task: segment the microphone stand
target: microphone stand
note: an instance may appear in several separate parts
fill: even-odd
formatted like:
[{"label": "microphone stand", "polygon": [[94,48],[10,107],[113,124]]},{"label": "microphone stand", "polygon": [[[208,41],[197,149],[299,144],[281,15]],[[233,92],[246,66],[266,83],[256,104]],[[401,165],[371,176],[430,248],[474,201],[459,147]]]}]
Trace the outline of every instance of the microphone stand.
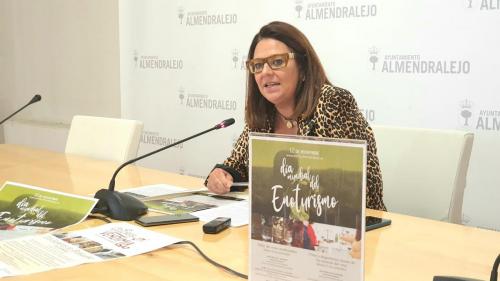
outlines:
[{"label": "microphone stand", "polygon": [[94,213],[101,213],[113,219],[128,221],[133,220],[147,213],[147,208],[143,202],[133,196],[115,191],[115,180],[119,171],[126,166],[137,161],[174,146],[214,130],[224,128],[234,124],[235,120],[232,118],[225,120],[211,128],[181,140],[133,159],[127,161],[119,166],[111,178],[108,189],[101,189],[93,196],[99,200],[96,206],[92,211]]},{"label": "microphone stand", "polygon": [[2,124],[16,114],[28,106],[32,104],[41,100],[41,96],[37,94],[25,105],[7,117],[1,121],[0,120],[0,125]]}]

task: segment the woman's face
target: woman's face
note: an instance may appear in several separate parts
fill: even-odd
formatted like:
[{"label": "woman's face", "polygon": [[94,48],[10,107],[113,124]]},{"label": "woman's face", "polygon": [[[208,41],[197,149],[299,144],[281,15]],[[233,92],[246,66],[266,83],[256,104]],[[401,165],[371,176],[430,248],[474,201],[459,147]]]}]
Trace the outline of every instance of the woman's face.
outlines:
[{"label": "woman's face", "polygon": [[[294,109],[295,103],[295,93],[299,79],[299,68],[295,59],[289,59],[286,67],[274,70],[265,62],[262,72],[254,74],[255,80],[262,95],[270,102],[278,108],[289,109]],[[266,38],[257,43],[253,58],[266,58],[273,55],[287,53],[291,52],[287,45],[275,39]]]}]

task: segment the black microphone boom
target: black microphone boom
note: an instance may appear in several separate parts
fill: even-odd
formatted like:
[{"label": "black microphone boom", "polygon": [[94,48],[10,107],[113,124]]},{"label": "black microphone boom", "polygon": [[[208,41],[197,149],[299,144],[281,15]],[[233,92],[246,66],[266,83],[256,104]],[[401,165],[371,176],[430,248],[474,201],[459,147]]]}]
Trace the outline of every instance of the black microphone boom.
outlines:
[{"label": "black microphone boom", "polygon": [[101,189],[95,194],[95,198],[100,199],[92,212],[95,213],[101,213],[113,219],[126,221],[133,220],[147,213],[147,207],[141,201],[134,197],[127,194],[121,193],[114,190],[115,186],[115,179],[119,171],[126,166],[137,161],[184,142],[214,130],[224,128],[234,124],[235,120],[232,118],[225,120],[211,128],[166,146],[133,159],[127,161],[119,166],[114,173],[109,184],[108,189]]},{"label": "black microphone boom", "polygon": [[0,120],[0,125],[2,124],[16,114],[28,106],[41,100],[41,96],[37,94],[25,105],[18,110],[7,117],[1,121]]}]

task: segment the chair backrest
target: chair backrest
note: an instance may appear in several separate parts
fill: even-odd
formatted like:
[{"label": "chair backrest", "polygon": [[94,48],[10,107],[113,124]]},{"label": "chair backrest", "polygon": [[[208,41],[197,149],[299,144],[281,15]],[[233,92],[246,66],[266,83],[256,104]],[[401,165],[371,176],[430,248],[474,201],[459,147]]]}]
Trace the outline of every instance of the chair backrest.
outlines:
[{"label": "chair backrest", "polygon": [[466,179],[474,136],[474,133],[454,130],[442,130],[380,126],[372,126],[374,131],[383,179],[384,201],[389,211],[427,218],[447,221],[455,223],[462,223],[462,214],[463,196],[466,183]]},{"label": "chair backrest", "polygon": [[65,152],[71,154],[77,154],[99,159],[123,162],[137,156],[138,149],[143,126],[142,122],[134,120],[76,115],[73,117],[66,144]]}]

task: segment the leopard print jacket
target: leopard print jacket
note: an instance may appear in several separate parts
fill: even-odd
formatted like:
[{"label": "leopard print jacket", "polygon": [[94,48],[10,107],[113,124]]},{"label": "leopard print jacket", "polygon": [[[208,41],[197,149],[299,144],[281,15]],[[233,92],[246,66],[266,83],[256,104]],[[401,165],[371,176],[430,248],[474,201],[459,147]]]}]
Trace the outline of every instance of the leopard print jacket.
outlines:
[{"label": "leopard print jacket", "polygon": [[[373,132],[371,128],[359,110],[356,102],[351,93],[344,89],[328,85],[324,85],[321,90],[321,95],[314,113],[312,119],[304,120],[299,118],[298,123],[298,135],[317,136],[322,137],[355,139],[367,141],[367,180],[366,207],[379,210],[386,210],[383,200],[383,190],[381,173],[378,158],[376,154],[376,145]],[[248,146],[250,129],[247,124],[236,143],[231,153],[230,157],[225,160],[223,165],[215,165],[224,169],[232,175],[235,182],[240,181],[248,181]],[[272,133],[272,120],[269,119],[267,127],[259,132]]]}]

